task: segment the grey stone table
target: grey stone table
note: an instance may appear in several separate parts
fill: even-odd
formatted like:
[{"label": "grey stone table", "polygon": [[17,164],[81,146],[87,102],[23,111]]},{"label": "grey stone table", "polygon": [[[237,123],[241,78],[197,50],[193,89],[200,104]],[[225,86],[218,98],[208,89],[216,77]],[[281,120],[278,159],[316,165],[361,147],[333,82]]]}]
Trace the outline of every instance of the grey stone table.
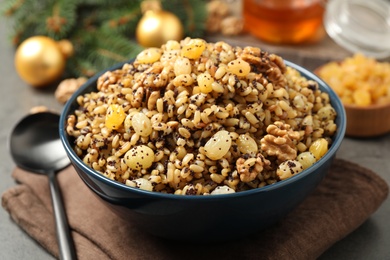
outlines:
[{"label": "grey stone table", "polygon": [[[0,194],[16,184],[10,175],[15,166],[9,154],[7,143],[7,139],[13,125],[34,106],[43,105],[53,110],[60,112],[63,107],[53,97],[54,87],[42,90],[35,89],[27,85],[18,76],[13,65],[14,51],[7,38],[10,26],[0,16],[0,98],[0,117],[1,121],[0,136]],[[388,199],[378,211],[371,216],[362,226],[332,247],[322,255],[320,259],[390,259],[390,226],[387,219],[390,215],[390,204]],[[250,36],[244,36],[237,38],[227,38],[223,40],[235,45],[256,45],[280,55],[311,70],[330,59],[338,59],[350,55],[327,38],[319,44],[310,46],[271,46],[264,44]],[[355,162],[372,170],[382,176],[390,184],[390,135],[366,140],[346,138],[336,156]],[[52,257],[14,223],[4,209],[0,208],[0,259],[52,259]],[[209,41],[216,41],[224,38],[215,36]]]}]

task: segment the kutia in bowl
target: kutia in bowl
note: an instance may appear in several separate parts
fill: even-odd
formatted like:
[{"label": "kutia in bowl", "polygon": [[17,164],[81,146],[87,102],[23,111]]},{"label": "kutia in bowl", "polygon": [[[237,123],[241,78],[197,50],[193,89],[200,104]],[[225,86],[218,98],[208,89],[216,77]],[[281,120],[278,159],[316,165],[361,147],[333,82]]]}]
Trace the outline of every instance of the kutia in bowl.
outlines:
[{"label": "kutia in bowl", "polygon": [[347,121],[346,136],[368,138],[384,135],[390,133],[390,63],[377,61],[373,58],[366,57],[362,54],[357,53],[351,57],[348,57],[343,60],[327,63],[315,70],[315,73],[323,79],[336,93],[341,99],[346,111]]},{"label": "kutia in bowl", "polygon": [[119,217],[136,222],[140,229],[160,237],[199,241],[233,239],[259,231],[280,220],[307,197],[315,189],[327,172],[344,137],[346,123],[344,109],[340,100],[331,88],[311,72],[278,56],[253,47],[233,47],[224,42],[209,43],[201,39],[186,38],[180,42],[169,41],[160,48],[149,48],[140,53],[135,59],[108,69],[93,77],[77,91],[65,105],[60,122],[60,136],[71,162],[86,185],[106,203]]}]

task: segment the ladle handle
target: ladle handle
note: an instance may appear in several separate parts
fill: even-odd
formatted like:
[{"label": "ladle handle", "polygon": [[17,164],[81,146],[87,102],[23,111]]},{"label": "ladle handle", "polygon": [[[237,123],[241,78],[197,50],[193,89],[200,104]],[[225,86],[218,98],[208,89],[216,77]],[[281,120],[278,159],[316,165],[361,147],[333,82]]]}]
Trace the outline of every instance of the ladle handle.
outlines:
[{"label": "ladle handle", "polygon": [[60,259],[65,260],[70,260],[77,259],[72,237],[71,237],[68,223],[63,204],[62,199],[55,172],[50,172],[48,175],[53,208],[54,212],[56,226],[58,245],[59,243],[59,253]]}]

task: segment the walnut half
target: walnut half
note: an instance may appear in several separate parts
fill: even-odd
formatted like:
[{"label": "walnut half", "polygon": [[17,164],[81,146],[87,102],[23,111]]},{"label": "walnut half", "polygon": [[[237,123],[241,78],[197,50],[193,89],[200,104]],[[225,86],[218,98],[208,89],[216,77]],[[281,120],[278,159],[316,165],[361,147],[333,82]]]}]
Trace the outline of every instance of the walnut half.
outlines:
[{"label": "walnut half", "polygon": [[55,92],[55,97],[59,102],[63,104],[67,102],[68,99],[72,96],[75,91],[79,89],[80,86],[84,84],[87,80],[87,78],[83,77],[81,77],[76,79],[74,78],[66,79],[61,82],[58,86]]},{"label": "walnut half", "polygon": [[254,72],[260,73],[264,75],[269,81],[269,82],[273,84],[275,89],[283,88],[287,85],[287,80],[284,74],[287,71],[286,66],[283,60],[280,56],[273,54],[269,54],[266,52],[262,51],[258,48],[250,47],[245,47],[240,53],[236,53],[238,57],[251,64],[252,70]]},{"label": "walnut half", "polygon": [[261,140],[261,148],[267,155],[272,156],[277,156],[278,160],[281,162],[288,160],[292,160],[296,158],[297,152],[296,145],[294,144],[294,140],[299,140],[300,136],[299,132],[291,130],[290,125],[277,121],[273,124],[269,125],[266,130],[268,134],[264,136]]}]

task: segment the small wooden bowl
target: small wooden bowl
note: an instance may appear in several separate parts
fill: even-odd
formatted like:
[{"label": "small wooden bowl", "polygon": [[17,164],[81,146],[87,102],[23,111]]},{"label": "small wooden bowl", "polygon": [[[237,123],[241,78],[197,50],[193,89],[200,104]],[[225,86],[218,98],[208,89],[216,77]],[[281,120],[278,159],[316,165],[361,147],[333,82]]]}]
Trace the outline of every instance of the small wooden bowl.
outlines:
[{"label": "small wooden bowl", "polygon": [[359,106],[355,105],[348,105],[344,104],[347,119],[346,134],[347,136],[356,137],[373,137],[383,135],[390,132],[390,104],[373,105],[366,107]]},{"label": "small wooden bowl", "polygon": [[[361,106],[349,104],[343,104],[345,109],[347,122],[346,129],[346,136],[352,137],[365,138],[374,137],[390,133],[390,103],[386,104],[378,104],[367,106]],[[315,74],[320,77],[320,71],[323,66],[321,66],[313,71]]]}]

